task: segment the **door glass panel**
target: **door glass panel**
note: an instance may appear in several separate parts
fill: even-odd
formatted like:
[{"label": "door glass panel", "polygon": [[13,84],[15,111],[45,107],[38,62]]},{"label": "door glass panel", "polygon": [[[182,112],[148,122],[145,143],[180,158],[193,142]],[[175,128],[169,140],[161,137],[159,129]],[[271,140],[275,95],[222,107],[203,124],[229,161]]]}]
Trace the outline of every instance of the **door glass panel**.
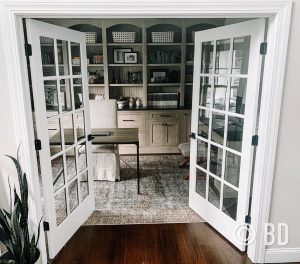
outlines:
[{"label": "door glass panel", "polygon": [[68,45],[68,41],[61,40],[57,40],[57,55],[59,67],[59,75],[69,75],[69,54]]},{"label": "door glass panel", "polygon": [[230,43],[230,39],[225,39],[227,40],[217,40],[216,43],[216,53],[215,72],[217,74],[226,74],[228,73],[229,63],[229,59]]},{"label": "door glass panel", "polygon": [[61,102],[62,110],[63,112],[72,111],[72,96],[71,91],[70,80],[68,79],[62,79],[61,81],[60,79],[60,84]]},{"label": "door glass panel", "polygon": [[80,200],[81,202],[87,197],[89,193],[88,178],[88,173],[87,171],[83,173],[80,177],[80,194],[81,198]]},{"label": "door glass panel", "polygon": [[63,158],[62,154],[61,156],[57,157],[51,161],[52,175],[54,189],[54,193],[55,192],[65,184],[64,171]]},{"label": "door glass panel", "polygon": [[57,81],[55,80],[46,80],[48,81],[44,81],[44,88],[45,100],[47,115],[47,117],[49,117],[60,114],[59,113],[59,109],[58,96]]},{"label": "door glass panel", "polygon": [[214,112],[212,114],[211,136],[211,140],[221,145],[223,145],[224,137],[225,117],[225,116],[226,115]]},{"label": "door glass panel", "polygon": [[236,117],[228,116],[228,124],[227,141],[227,145],[228,147],[240,152],[242,151],[242,147],[243,129],[244,121],[242,118]]},{"label": "door glass panel", "polygon": [[208,143],[207,143],[203,141],[198,139],[197,142],[198,142],[197,153],[197,163],[198,165],[206,170],[207,170],[207,165],[208,147]]},{"label": "door glass panel", "polygon": [[55,202],[56,220],[57,226],[59,226],[67,217],[67,210],[66,195],[66,191],[64,187],[59,193],[55,194],[54,198]]},{"label": "door glass panel", "polygon": [[239,187],[239,177],[240,169],[241,157],[228,151],[226,153],[226,163],[224,179],[231,184],[237,187]]},{"label": "door glass panel", "polygon": [[246,93],[247,85],[247,79],[245,78],[233,78],[231,79],[230,92],[229,111],[232,112],[240,114],[244,114],[245,112]]},{"label": "door glass panel", "polygon": [[206,182],[207,176],[204,172],[197,168],[196,169],[196,192],[204,198],[206,198]]},{"label": "door glass panel", "polygon": [[201,73],[212,73],[213,69],[213,58],[214,46],[214,42],[212,41],[208,41],[210,42],[203,42],[202,45],[202,54],[201,69]]},{"label": "door glass panel", "polygon": [[87,166],[87,157],[86,153],[87,151],[86,144],[85,142],[83,143],[82,144],[77,146],[78,156],[78,172],[77,172],[78,174],[84,170]]},{"label": "door glass panel", "polygon": [[224,183],[223,196],[223,212],[225,213],[233,219],[236,220],[237,209],[238,197],[238,192],[235,190],[234,190],[225,184]]},{"label": "door glass panel", "polygon": [[55,76],[56,74],[55,60],[54,51],[54,42],[52,38],[44,37],[40,37],[41,53],[42,64],[43,70],[43,76]]},{"label": "door glass panel", "polygon": [[78,113],[77,114],[76,124],[77,128],[77,139],[78,141],[84,138],[85,138],[85,131],[84,116],[84,112],[82,111]]},{"label": "door glass panel", "polygon": [[216,146],[212,145],[211,144],[210,155],[210,172],[219,177],[223,176],[222,175],[222,165],[223,153],[223,149],[220,148]]},{"label": "door glass panel", "polygon": [[244,36],[246,37],[242,37],[234,38],[233,43],[233,53],[232,70],[232,74],[247,74],[248,72],[249,53],[250,49],[250,41],[251,37],[249,36]]},{"label": "door glass panel", "polygon": [[208,77],[200,77],[200,89],[199,100],[200,104],[198,105],[206,107],[210,107],[211,100],[212,86],[212,78]]},{"label": "door glass panel", "polygon": [[79,109],[79,108],[83,107],[83,101],[82,84],[82,79],[80,78],[74,78],[73,82],[74,92],[74,97],[75,109]]},{"label": "door glass panel", "polygon": [[77,207],[79,203],[78,196],[78,184],[77,179],[75,180],[69,184],[68,190],[69,196],[69,204],[70,212],[73,212],[76,207]]},{"label": "door glass panel", "polygon": [[50,148],[50,152],[51,156],[61,151],[62,149],[62,140],[60,126],[60,120],[57,118],[53,118],[55,119],[48,120],[48,131]]},{"label": "door glass panel", "polygon": [[73,75],[81,75],[81,65],[80,48],[80,44],[78,43],[73,43],[72,41],[71,45],[71,49],[72,65]]},{"label": "door glass panel", "polygon": [[209,184],[208,197],[208,201],[212,204],[218,208],[220,208],[220,201],[221,185],[220,181],[216,179],[213,177],[209,176]]},{"label": "door glass panel", "polygon": [[209,129],[209,119],[210,111],[201,109],[199,111],[198,131],[198,135],[204,138],[208,139]]},{"label": "door glass panel", "polygon": [[64,131],[64,136],[65,146],[67,147],[74,144],[74,132],[73,121],[72,114],[68,114],[70,115],[66,115],[61,118],[62,124]]},{"label": "door glass panel", "polygon": [[67,181],[69,181],[76,176],[76,161],[75,152],[75,148],[72,148],[66,152],[66,163],[67,169],[66,167],[67,175]]},{"label": "door glass panel", "polygon": [[215,83],[214,83],[213,102],[213,108],[221,110],[226,110],[226,99],[227,87],[228,79],[225,77],[216,77],[215,79],[214,77]]}]

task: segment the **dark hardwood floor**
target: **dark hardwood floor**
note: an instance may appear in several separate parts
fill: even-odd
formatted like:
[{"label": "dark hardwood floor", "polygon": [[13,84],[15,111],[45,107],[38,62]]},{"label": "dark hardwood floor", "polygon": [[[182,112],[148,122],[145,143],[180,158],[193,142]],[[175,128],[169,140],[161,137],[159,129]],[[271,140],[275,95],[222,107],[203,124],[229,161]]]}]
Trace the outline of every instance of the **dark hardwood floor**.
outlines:
[{"label": "dark hardwood floor", "polygon": [[144,225],[101,226],[82,226],[53,262],[55,264],[112,264],[116,263],[137,264],[161,263],[168,264],[248,264],[252,263],[245,254],[242,254],[213,230],[206,223],[196,223],[192,224],[166,224]]}]

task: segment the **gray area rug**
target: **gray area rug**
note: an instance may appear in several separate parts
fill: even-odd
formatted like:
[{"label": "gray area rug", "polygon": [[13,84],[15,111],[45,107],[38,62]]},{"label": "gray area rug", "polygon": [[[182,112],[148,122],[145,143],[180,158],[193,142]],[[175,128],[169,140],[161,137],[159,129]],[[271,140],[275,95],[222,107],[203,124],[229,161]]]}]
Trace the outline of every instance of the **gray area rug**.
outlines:
[{"label": "gray area rug", "polygon": [[177,155],[158,155],[154,156],[140,156],[140,165],[141,179],[140,183],[142,195],[137,195],[136,160],[136,156],[122,156],[122,158],[130,167],[121,161],[121,182],[95,181],[95,194],[96,210],[85,224],[88,225],[96,225],[139,224],[162,223],[182,223],[203,222],[204,220],[188,207],[188,197],[189,181],[183,180],[182,176],[188,174],[188,168],[178,169],[181,160],[181,156]]}]

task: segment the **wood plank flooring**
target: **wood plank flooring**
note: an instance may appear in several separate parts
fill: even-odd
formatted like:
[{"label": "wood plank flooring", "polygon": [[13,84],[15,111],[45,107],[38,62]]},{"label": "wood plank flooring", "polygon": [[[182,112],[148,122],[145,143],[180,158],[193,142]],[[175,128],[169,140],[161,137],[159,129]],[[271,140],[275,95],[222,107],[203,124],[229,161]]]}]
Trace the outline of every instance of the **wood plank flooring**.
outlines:
[{"label": "wood plank flooring", "polygon": [[82,226],[52,263],[56,264],[142,264],[221,264],[252,264],[246,255],[241,253],[205,223],[194,223],[192,224],[163,224],[149,225],[95,226]]}]

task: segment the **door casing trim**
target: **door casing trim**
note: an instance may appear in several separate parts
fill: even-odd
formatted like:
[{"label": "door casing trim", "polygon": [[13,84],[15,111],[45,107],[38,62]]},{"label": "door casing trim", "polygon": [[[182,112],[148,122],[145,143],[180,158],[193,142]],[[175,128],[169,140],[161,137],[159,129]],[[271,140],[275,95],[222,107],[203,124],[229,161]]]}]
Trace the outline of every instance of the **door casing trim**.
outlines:
[{"label": "door casing trim", "polygon": [[[30,202],[30,216],[33,223],[37,224],[42,214],[42,207],[39,190],[37,163],[35,157],[36,155],[33,142],[34,136],[33,122],[31,111],[29,88],[26,61],[24,54],[24,39],[22,25],[22,18],[135,18],[151,18],[155,17],[174,18],[207,18],[211,17],[244,18],[269,17],[268,44],[268,52],[265,58],[264,78],[262,86],[261,109],[259,119],[264,126],[259,126],[259,145],[256,152],[252,206],[252,221],[251,225],[255,228],[257,235],[256,241],[248,247],[248,256],[254,262],[264,263],[266,249],[264,242],[264,224],[269,221],[269,216],[276,152],[285,69],[292,4],[292,0],[274,1],[266,0],[262,1],[248,0],[222,0],[208,1],[190,0],[188,3],[184,1],[153,0],[150,2],[134,0],[128,2],[113,0],[108,2],[93,0],[86,2],[75,0],[71,2],[66,0],[52,1],[37,0],[29,2],[13,0],[1,3],[1,11],[2,15],[0,19],[4,39],[6,59],[8,63],[8,77],[10,93],[10,100],[14,113],[14,120],[16,131],[16,144],[22,141],[21,152],[21,163],[29,176]],[[39,244],[41,249],[42,263],[47,263],[45,240],[43,232]]]}]

